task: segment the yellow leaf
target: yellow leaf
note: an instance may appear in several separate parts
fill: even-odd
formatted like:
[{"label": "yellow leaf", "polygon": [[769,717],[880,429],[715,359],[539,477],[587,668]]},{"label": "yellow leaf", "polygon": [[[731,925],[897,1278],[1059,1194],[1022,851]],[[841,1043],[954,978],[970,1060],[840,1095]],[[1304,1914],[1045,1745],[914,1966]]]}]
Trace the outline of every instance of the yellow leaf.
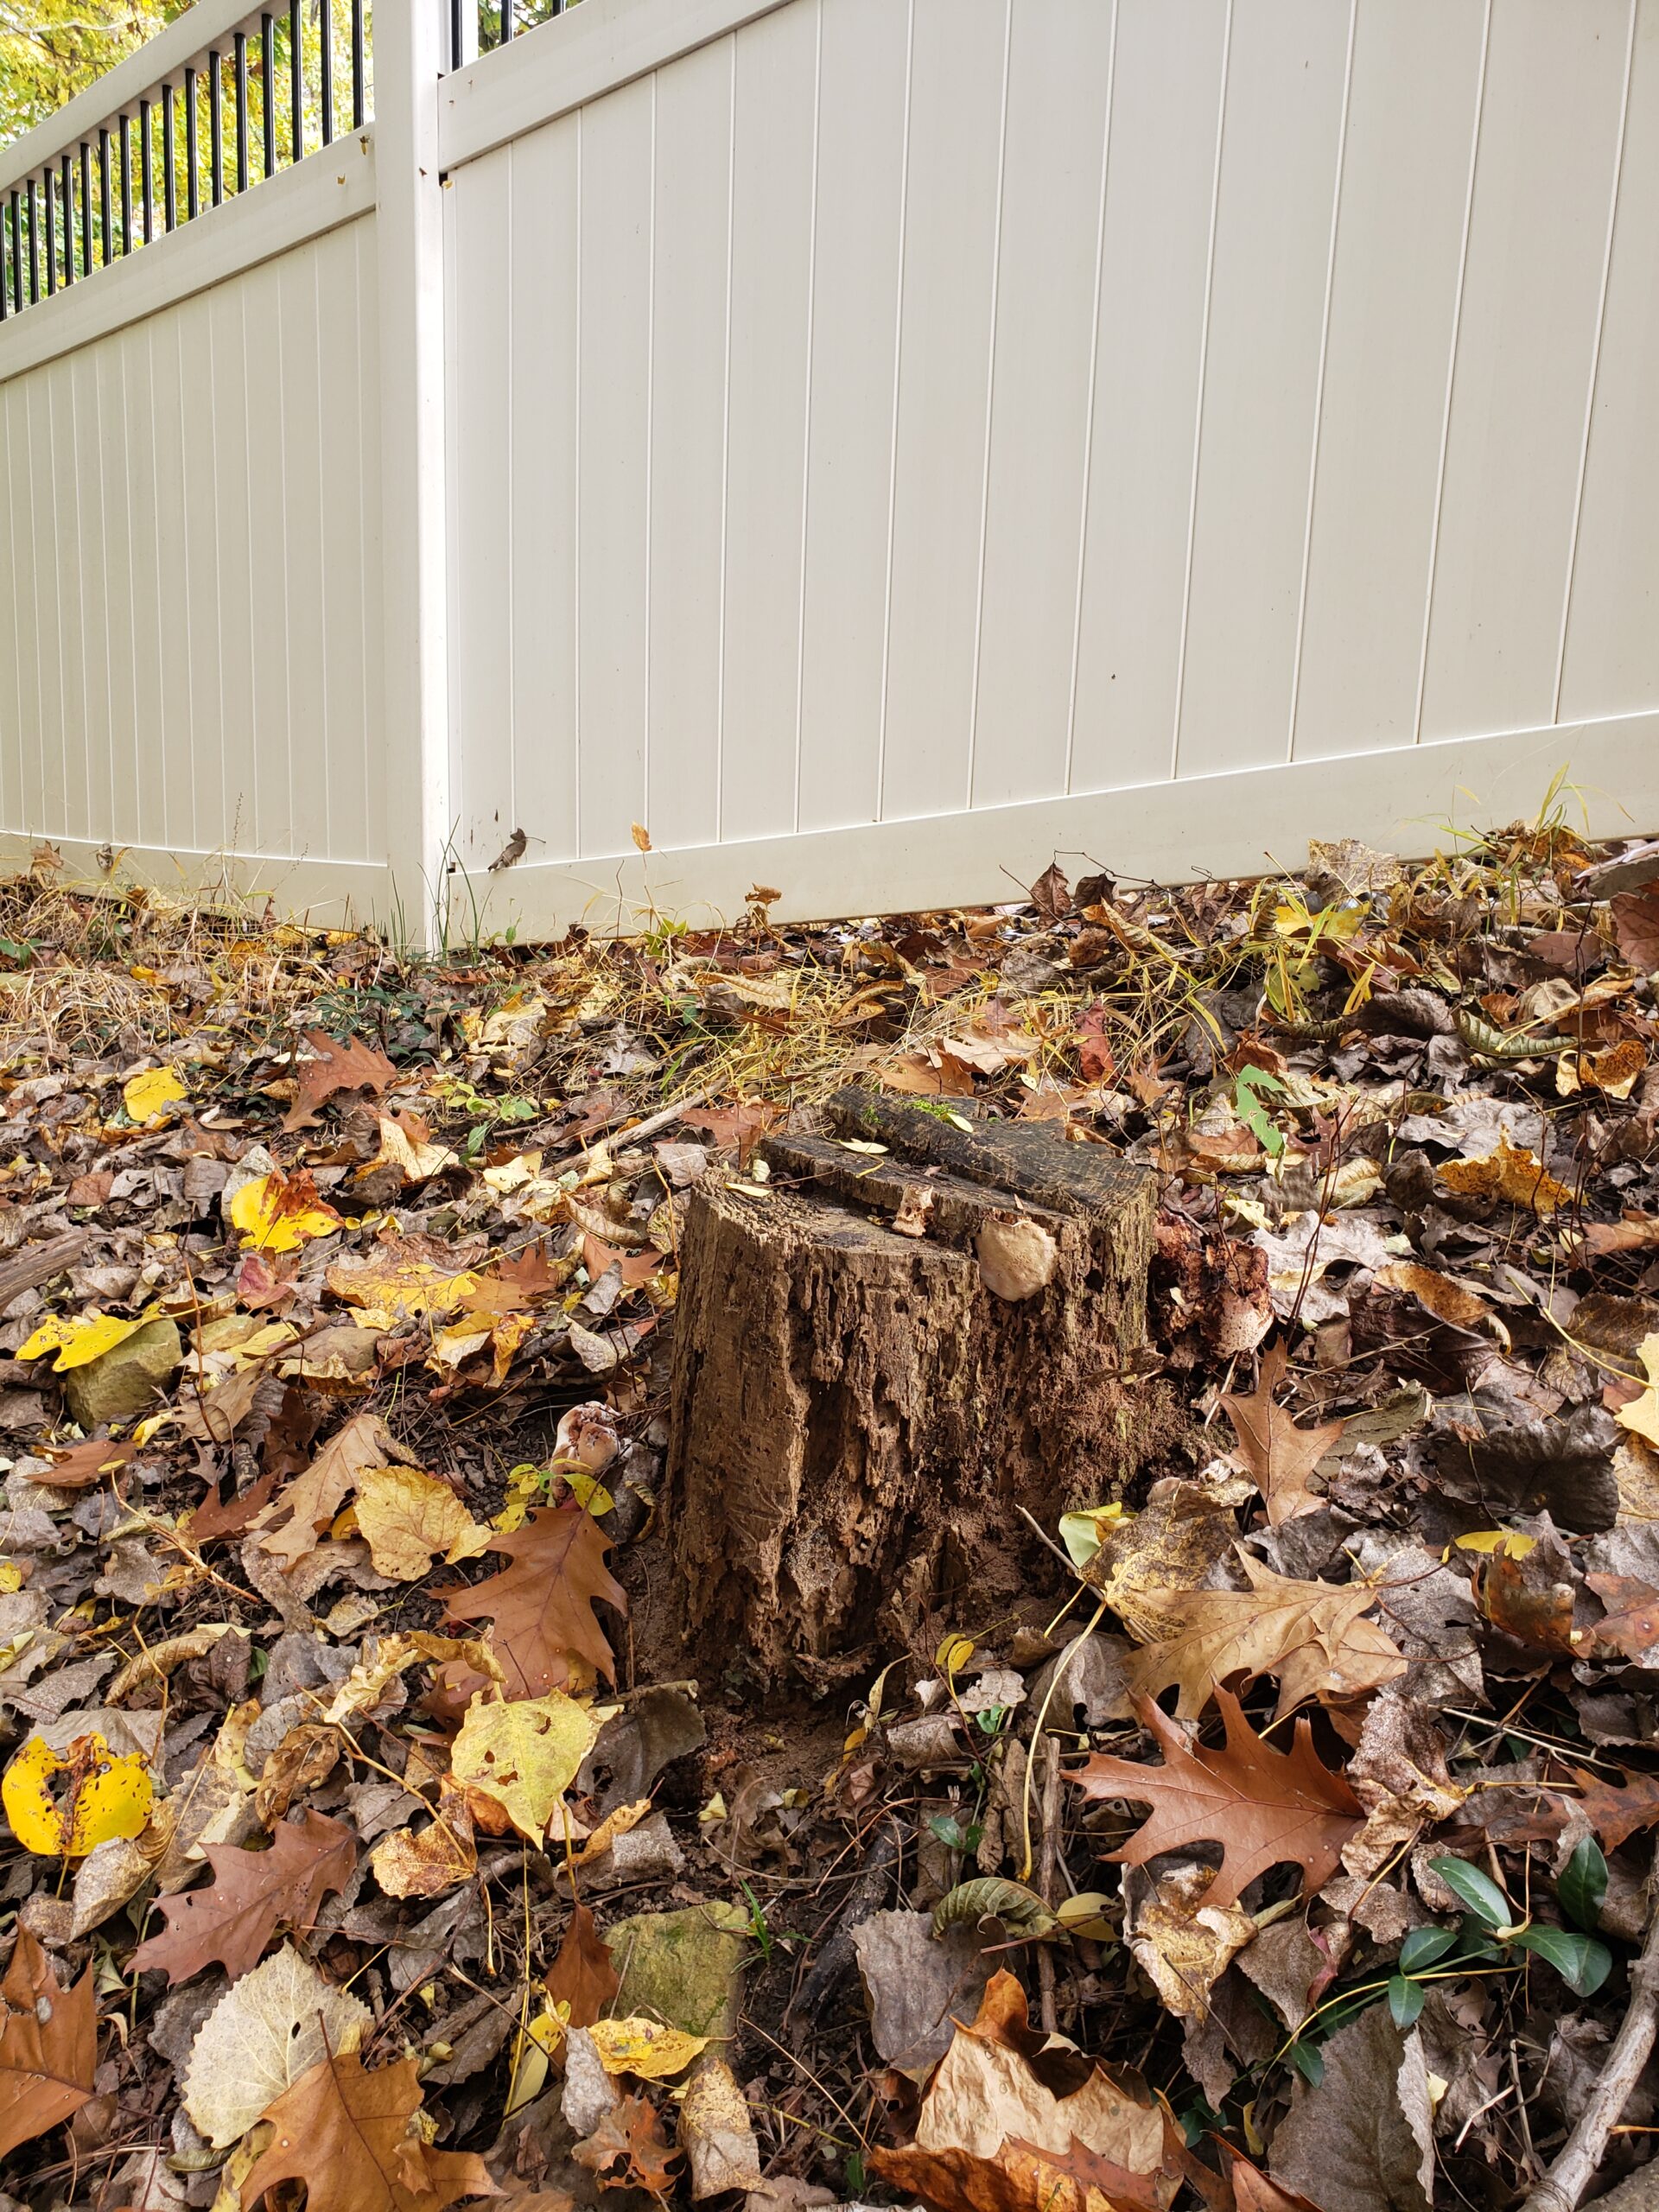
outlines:
[{"label": "yellow leaf", "polygon": [[22,1588],[22,1573],[16,1562],[9,1559],[0,1559],[0,1594],[14,1594]]},{"label": "yellow leaf", "polygon": [[1500,1134],[1497,1147],[1489,1155],[1450,1162],[1438,1171],[1441,1180],[1452,1191],[1463,1195],[1495,1198],[1546,1217],[1572,1201],[1573,1191],[1549,1175],[1541,1162],[1528,1148],[1512,1147],[1506,1134]]},{"label": "yellow leaf", "polygon": [[484,1552],[490,1540],[492,1530],[477,1523],[448,1484],[430,1474],[401,1465],[387,1465],[366,1471],[358,1481],[355,1510],[358,1531],[367,1540],[375,1572],[397,1580],[412,1581],[427,1573],[436,1554],[449,1566]]},{"label": "yellow leaf", "polygon": [[231,1222],[253,1249],[278,1252],[296,1249],[307,1241],[334,1234],[342,1225],[340,1215],[316,1197],[307,1175],[289,1179],[277,1170],[240,1186],[231,1201]]},{"label": "yellow leaf", "polygon": [[556,1691],[537,1699],[489,1704],[475,1694],[451,1751],[454,1777],[500,1807],[518,1833],[533,1844],[541,1844],[555,1809],[597,1737],[599,1723],[594,1713]]},{"label": "yellow leaf", "polygon": [[1659,1447],[1659,1332],[1647,1336],[1639,1349],[1639,1355],[1648,1376],[1648,1387],[1642,1395],[1618,1410],[1616,1417],[1620,1425]]},{"label": "yellow leaf", "polygon": [[1125,1508],[1119,1503],[1064,1514],[1058,1523],[1060,1539],[1073,1563],[1079,1567],[1086,1566],[1099,1548],[1105,1533],[1125,1517]]},{"label": "yellow leaf", "polygon": [[594,1517],[599,1518],[613,1510],[614,1500],[612,1495],[594,1476],[581,1469],[558,1464],[556,1471],[577,1503]]},{"label": "yellow leaf", "polygon": [[643,853],[652,850],[650,836],[643,825],[636,823],[631,825],[631,835],[636,848]]},{"label": "yellow leaf", "polygon": [[133,1320],[90,1311],[81,1316],[54,1316],[42,1322],[18,1351],[18,1358],[33,1359],[56,1350],[54,1371],[60,1372],[88,1364],[132,1335],[155,1317],[152,1308]]},{"label": "yellow leaf", "polygon": [[1469,1532],[1455,1540],[1456,1548],[1484,1555],[1503,1554],[1516,1560],[1524,1558],[1535,1546],[1536,1539],[1521,1533],[1501,1529]]},{"label": "yellow leaf", "polygon": [[1078,1892],[1061,1900],[1055,1911],[1061,1927],[1071,1936],[1098,1942],[1116,1943],[1119,1934],[1116,1925],[1106,1916],[1113,1901],[1103,1892]]},{"label": "yellow leaf", "polygon": [[124,1083],[123,1095],[127,1114],[135,1123],[143,1124],[162,1117],[168,1108],[188,1098],[188,1089],[174,1069],[166,1066],[140,1071]]},{"label": "yellow leaf", "polygon": [[663,2081],[682,2072],[706,2047],[710,2038],[692,2035],[639,2015],[625,2018],[599,2021],[588,2028],[606,2070],[612,2074],[631,2073],[645,2080]]},{"label": "yellow leaf", "polygon": [[331,1263],[327,1276],[329,1290],[344,1303],[383,1315],[388,1326],[398,1312],[410,1318],[429,1312],[448,1313],[459,1306],[476,1287],[480,1277],[475,1271],[450,1272],[390,1241],[359,1259]]},{"label": "yellow leaf", "polygon": [[509,1533],[523,1525],[529,1506],[543,1497],[545,1487],[545,1472],[539,1466],[528,1463],[522,1463],[513,1468],[508,1478],[506,1494],[502,1508],[493,1518],[493,1524],[499,1532]]},{"label": "yellow leaf", "polygon": [[973,1656],[976,1647],[972,1641],[952,1632],[944,1638],[936,1651],[935,1662],[947,1675],[951,1675],[961,1670]]},{"label": "yellow leaf", "polygon": [[[41,1856],[81,1857],[105,1840],[139,1835],[149,1821],[154,1796],[143,1753],[117,1757],[99,1733],[76,1739],[68,1754],[60,1755],[41,1737],[31,1737],[9,1766],[0,1784],[0,1800],[16,1840],[30,1852]],[[49,1786],[55,1777],[73,1773],[81,1777],[67,1816],[54,1802]]]},{"label": "yellow leaf", "polygon": [[416,1123],[413,1128],[406,1128],[397,1118],[388,1116],[379,1117],[380,1153],[370,1167],[394,1166],[400,1169],[408,1182],[422,1183],[449,1166],[459,1164],[457,1154],[445,1145],[430,1141],[423,1124]]}]

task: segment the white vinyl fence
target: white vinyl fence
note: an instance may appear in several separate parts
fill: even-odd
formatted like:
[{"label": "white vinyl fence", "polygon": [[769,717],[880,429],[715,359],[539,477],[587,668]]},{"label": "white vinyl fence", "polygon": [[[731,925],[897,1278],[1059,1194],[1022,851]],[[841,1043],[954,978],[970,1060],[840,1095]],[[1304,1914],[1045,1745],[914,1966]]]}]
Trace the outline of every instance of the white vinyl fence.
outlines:
[{"label": "white vinyl fence", "polygon": [[[203,0],[178,24],[0,165],[0,830],[91,870],[100,846],[165,883],[220,864],[289,905],[428,925],[435,899],[474,927],[607,925],[640,910],[734,912],[758,881],[791,914],[851,913],[1013,895],[1058,852],[1158,878],[1296,864],[1309,836],[1357,835],[1420,852],[1464,824],[1528,813],[1565,767],[1600,830],[1659,824],[1659,0],[593,0],[476,57],[473,6],[384,0],[372,52],[375,117],[334,137],[264,179],[289,16]],[[128,257],[102,244],[101,139],[124,109],[175,111],[175,140],[224,71],[230,192]],[[44,296],[28,192],[53,173],[75,283]],[[486,872],[518,830],[524,857]]]}]

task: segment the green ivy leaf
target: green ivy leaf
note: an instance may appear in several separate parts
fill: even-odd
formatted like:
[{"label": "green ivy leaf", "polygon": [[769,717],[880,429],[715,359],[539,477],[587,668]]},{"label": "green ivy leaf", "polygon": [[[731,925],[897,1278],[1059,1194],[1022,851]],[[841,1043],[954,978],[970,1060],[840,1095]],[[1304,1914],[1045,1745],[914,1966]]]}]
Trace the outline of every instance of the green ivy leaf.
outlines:
[{"label": "green ivy leaf", "polygon": [[1389,1981],[1387,1993],[1390,2012],[1396,2025],[1402,2030],[1410,2028],[1422,2012],[1427,1994],[1425,1985],[1420,1980],[1412,1980],[1397,1974]]},{"label": "green ivy leaf", "polygon": [[1476,1916],[1494,1932],[1514,1925],[1511,1903],[1487,1874],[1459,1857],[1443,1856],[1430,1861],[1431,1869]]},{"label": "green ivy leaf", "polygon": [[1402,1944],[1398,1962],[1401,1975],[1409,1975],[1440,1959],[1453,1948],[1458,1940],[1458,1931],[1427,1924],[1410,1930]]},{"label": "green ivy leaf", "polygon": [[1593,1933],[1599,1924],[1600,1910],[1609,1885],[1607,1862],[1595,1838],[1586,1836],[1575,1847],[1562,1873],[1556,1893],[1563,1909],[1581,1929]]},{"label": "green ivy leaf", "polygon": [[1324,2080],[1325,2069],[1322,2055],[1316,2044],[1298,2041],[1291,2046],[1287,2055],[1291,2062],[1313,2088],[1319,2088]]},{"label": "green ivy leaf", "polygon": [[1514,1946],[1532,1951],[1552,1965],[1577,1995],[1586,1998],[1594,1993],[1606,1980],[1612,1966],[1609,1948],[1589,1936],[1549,1927],[1535,1926],[1520,1931],[1511,1940]]}]

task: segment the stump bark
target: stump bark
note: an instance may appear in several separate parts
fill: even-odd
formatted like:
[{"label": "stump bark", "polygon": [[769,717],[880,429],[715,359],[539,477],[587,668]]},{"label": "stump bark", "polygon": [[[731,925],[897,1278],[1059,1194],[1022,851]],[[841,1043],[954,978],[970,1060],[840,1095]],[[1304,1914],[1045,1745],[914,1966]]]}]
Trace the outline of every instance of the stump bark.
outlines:
[{"label": "stump bark", "polygon": [[958,1122],[876,1094],[842,1091],[825,1111],[829,1135],[775,1135],[762,1141],[768,1181],[700,1186],[692,1192],[682,1252],[673,1360],[667,1497],[688,1630],[713,1664],[747,1652],[767,1676],[793,1670],[827,1687],[968,1589],[977,1617],[1019,1588],[1040,1553],[1017,1508],[1049,1528],[1067,1506],[1109,1497],[1140,1463],[1167,1408],[1133,1372],[1145,1332],[1145,1291],[1155,1205],[1151,1175],[1098,1147],[1066,1143],[1040,1126]]}]

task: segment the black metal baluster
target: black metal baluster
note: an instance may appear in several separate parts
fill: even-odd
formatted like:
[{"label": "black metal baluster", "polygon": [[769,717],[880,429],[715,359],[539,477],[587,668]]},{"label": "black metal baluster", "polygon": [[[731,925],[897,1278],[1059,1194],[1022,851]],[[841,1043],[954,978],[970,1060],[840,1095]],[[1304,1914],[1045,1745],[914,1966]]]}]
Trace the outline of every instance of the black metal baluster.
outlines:
[{"label": "black metal baluster", "polygon": [[275,84],[275,26],[273,16],[268,11],[262,16],[261,30],[262,147],[264,176],[268,181],[275,172],[276,160]]},{"label": "black metal baluster", "polygon": [[10,195],[10,205],[12,235],[12,280],[14,308],[20,315],[24,308],[24,291],[22,241],[23,229],[22,203],[19,193],[14,189]]},{"label": "black metal baluster", "polygon": [[513,5],[512,0],[500,0],[500,41],[504,44],[511,40],[514,35]]},{"label": "black metal baluster", "polygon": [[39,239],[40,213],[37,179],[30,177],[27,188],[29,243],[29,290],[30,305],[37,303],[41,298]]},{"label": "black metal baluster", "polygon": [[297,162],[304,157],[303,99],[303,62],[300,0],[289,0],[289,38],[291,123],[291,161]]},{"label": "black metal baluster", "polygon": [[113,259],[113,236],[110,133],[106,125],[99,130],[99,189],[102,260],[104,266],[108,267]]},{"label": "black metal baluster", "polygon": [[460,69],[463,50],[462,34],[462,12],[463,0],[450,0],[449,17],[450,41],[449,66],[452,71]]},{"label": "black metal baluster", "polygon": [[135,245],[132,183],[130,118],[124,114],[120,118],[119,146],[121,168],[122,249],[124,257],[131,256]]},{"label": "black metal baluster", "polygon": [[152,106],[149,100],[141,99],[139,105],[141,149],[141,180],[143,200],[143,238],[147,245],[153,237],[153,194],[154,191]]},{"label": "black metal baluster", "polygon": [[365,121],[366,104],[365,29],[365,0],[353,0],[352,25],[353,128],[360,131]]},{"label": "black metal baluster", "polygon": [[220,56],[214,52],[208,56],[211,188],[211,202],[215,208],[222,204],[224,196],[223,96]]},{"label": "black metal baluster", "polygon": [[[3,322],[10,312],[10,297],[9,259],[7,249],[8,212],[4,205],[0,205],[0,322]],[[10,265],[15,266],[15,251],[10,258]]]},{"label": "black metal baluster", "polygon": [[94,268],[94,238],[90,145],[83,141],[79,149],[81,210],[82,253],[83,274],[90,275]]},{"label": "black metal baluster", "polygon": [[73,156],[67,151],[60,159],[60,185],[63,206],[64,257],[64,282],[67,288],[75,282],[75,206],[74,201]]},{"label": "black metal baluster", "polygon": [[334,134],[332,0],[318,0],[321,50],[321,105],[322,143],[326,146],[331,143]]},{"label": "black metal baluster", "polygon": [[187,219],[194,219],[200,213],[199,91],[197,72],[193,68],[187,68],[184,79],[187,182],[186,194]]},{"label": "black metal baluster", "polygon": [[162,161],[165,229],[170,232],[175,229],[177,221],[176,194],[176,137],[174,87],[165,86],[162,89]]},{"label": "black metal baluster", "polygon": [[234,33],[233,43],[236,106],[237,192],[240,194],[246,191],[251,185],[248,118],[248,74],[246,38],[244,32]]},{"label": "black metal baluster", "polygon": [[55,197],[55,179],[52,169],[48,165],[44,173],[45,261],[45,289],[48,299],[54,295],[57,289]]}]

